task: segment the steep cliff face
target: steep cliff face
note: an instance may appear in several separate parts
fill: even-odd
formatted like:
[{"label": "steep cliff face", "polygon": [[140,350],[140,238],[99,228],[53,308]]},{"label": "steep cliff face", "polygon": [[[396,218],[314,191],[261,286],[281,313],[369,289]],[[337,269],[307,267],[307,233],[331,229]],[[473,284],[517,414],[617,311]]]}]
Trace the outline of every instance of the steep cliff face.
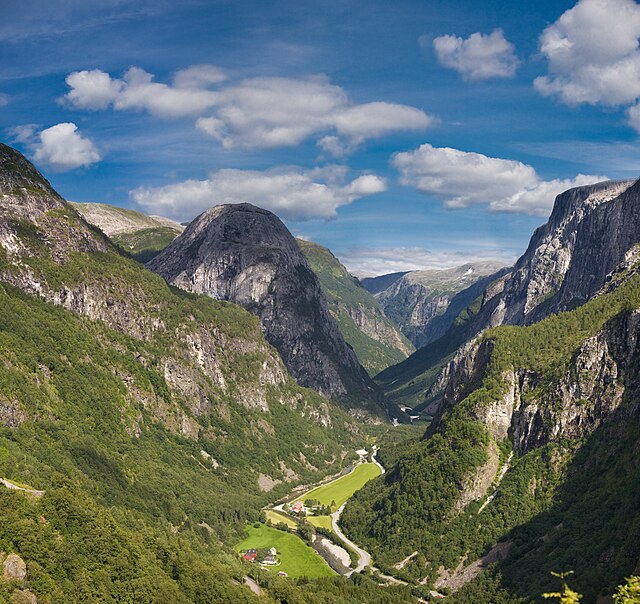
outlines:
[{"label": "steep cliff face", "polygon": [[624,181],[611,181],[570,189],[557,197],[549,220],[533,234],[527,250],[515,265],[511,275],[505,278],[502,291],[489,299],[478,320],[477,329],[504,324],[530,324],[554,312],[572,307],[587,300],[602,287],[605,278],[622,260],[626,251],[640,239],[640,187],[634,180]]},{"label": "steep cliff face", "polygon": [[[583,439],[594,431],[619,408],[626,391],[628,397],[636,390],[635,379],[640,368],[640,309],[624,312],[608,323],[596,334],[584,340],[573,353],[563,372],[550,381],[543,375],[526,367],[508,368],[501,372],[502,394],[494,400],[483,401],[472,409],[472,416],[487,426],[490,436],[498,442],[508,439],[520,455],[553,442],[558,443],[572,439]],[[484,339],[462,348],[447,368],[443,401],[440,417],[480,386],[487,373],[487,366],[491,359],[492,339]]]},{"label": "steep cliff face", "polygon": [[266,338],[280,353],[288,369],[299,383],[328,396],[348,398],[358,406],[375,408],[380,400],[379,392],[360,364],[353,350],[346,344],[329,310],[319,282],[291,234],[274,214],[248,204],[216,206],[195,219],[176,240],[148,264],[149,268],[164,277],[170,283],[185,290],[205,294],[217,299],[233,301],[260,318]]},{"label": "steep cliff face", "polygon": [[[520,539],[507,562],[522,576],[535,574],[546,586],[549,569],[540,559],[541,552],[565,563],[575,560],[590,591],[617,583],[637,564],[637,512],[632,503],[638,493],[637,472],[629,467],[637,457],[640,434],[640,281],[631,251],[615,271],[604,278],[605,286],[583,305],[529,326],[503,326],[488,331],[459,349],[440,377],[436,416],[422,442],[403,452],[381,481],[364,489],[345,510],[344,522],[355,537],[368,541],[382,562],[394,564],[413,551],[419,552],[406,569],[411,577],[438,584],[449,568],[460,580],[458,587],[475,576],[482,566],[478,561],[488,545],[507,539]],[[582,521],[586,508],[591,518],[604,517],[596,532]],[[618,532],[619,521],[635,527],[622,537]],[[620,501],[615,521],[608,516],[613,501]],[[527,566],[523,554],[537,556],[538,566]],[[531,597],[530,590],[514,584],[514,591]],[[585,451],[598,449],[598,458],[590,458]],[[594,570],[599,580],[591,583],[587,576]],[[597,497],[591,495],[589,486],[598,484]],[[585,545],[585,534],[594,531],[594,538]],[[579,564],[572,556],[582,552]],[[607,564],[615,558],[617,567]],[[474,564],[475,572],[465,573]]]},{"label": "steep cliff face", "polygon": [[[383,307],[385,314],[401,327],[404,334],[419,348],[443,335],[461,311],[480,295],[485,287],[499,276],[502,268],[497,262],[479,262],[466,264],[451,269],[414,271],[403,274],[386,288],[376,293],[376,297]],[[376,287],[376,282],[370,282],[369,287]]]},{"label": "steep cliff face", "polygon": [[374,375],[389,366],[403,360],[414,350],[413,346],[386,315],[380,305],[372,295],[362,287],[356,278],[349,274],[347,270],[328,249],[313,242],[297,240],[311,267],[318,278],[328,302],[330,311],[336,320],[344,338],[354,350],[360,361],[370,375]]},{"label": "steep cliff face", "polygon": [[[398,402],[413,405],[421,401],[428,403],[434,396],[433,386],[437,390],[445,379],[437,373],[448,362],[452,343],[458,346],[485,329],[501,325],[530,325],[554,313],[572,309],[586,302],[604,286],[609,275],[627,259],[640,241],[640,182],[631,181],[612,181],[571,189],[558,196],[548,222],[534,232],[527,249],[509,272],[498,273],[488,280],[483,292],[476,292],[475,302],[461,313],[441,339],[430,343],[397,366],[389,369],[376,378],[388,395]],[[460,329],[460,317],[464,317],[464,329]]]}]

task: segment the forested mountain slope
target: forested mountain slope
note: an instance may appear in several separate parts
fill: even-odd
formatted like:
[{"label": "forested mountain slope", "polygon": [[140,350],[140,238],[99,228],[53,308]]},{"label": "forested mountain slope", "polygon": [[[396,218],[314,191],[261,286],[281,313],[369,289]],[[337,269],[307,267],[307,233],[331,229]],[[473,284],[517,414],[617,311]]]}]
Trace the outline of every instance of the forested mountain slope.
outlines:
[{"label": "forested mountain slope", "polygon": [[[371,547],[380,563],[397,574],[441,588],[458,588],[473,576],[474,562],[492,549],[488,561],[499,561],[500,574],[495,580],[512,595],[531,600],[554,587],[550,571],[575,570],[574,585],[592,602],[600,591],[611,593],[614,586],[636,570],[640,557],[640,516],[637,505],[640,495],[640,278],[635,247],[608,279],[604,289],[578,309],[550,317],[528,327],[504,326],[490,330],[458,350],[444,378],[439,412],[421,442],[406,450],[382,451],[382,459],[392,466],[384,477],[366,485],[347,506],[343,518],[352,538]],[[462,590],[461,601],[494,602],[492,592],[480,579]],[[414,555],[401,571],[392,568],[415,551]]]},{"label": "forested mountain slope", "polygon": [[[176,290],[119,251],[62,199],[26,159],[5,144],[0,147],[0,477],[45,492],[41,497],[0,487],[0,552],[18,554],[26,562],[27,578],[0,584],[0,601],[25,587],[43,602],[249,602],[256,598],[236,580],[245,572],[227,548],[238,540],[245,521],[255,521],[263,504],[292,488],[290,482],[309,481],[342,467],[361,437],[350,417],[313,391],[297,386],[274,349],[264,340],[258,320],[236,305]],[[295,594],[298,586],[284,586]]]},{"label": "forested mountain slope", "polygon": [[192,221],[183,233],[147,265],[150,269],[166,278],[168,282],[186,290],[237,303],[260,318],[266,338],[279,352],[292,375],[302,385],[312,388],[325,395],[342,400],[355,412],[369,411],[385,415],[381,394],[360,363],[352,348],[348,346],[328,308],[327,301],[317,277],[286,226],[272,213],[248,203],[215,206]]},{"label": "forested mountain slope", "polygon": [[297,242],[319,280],[328,302],[330,311],[336,320],[344,338],[354,350],[362,364],[370,375],[375,375],[387,367],[403,360],[414,350],[413,346],[390,319],[386,317],[380,305],[372,295],[362,287],[356,278],[349,274],[347,270],[328,249],[316,243],[297,239]]}]

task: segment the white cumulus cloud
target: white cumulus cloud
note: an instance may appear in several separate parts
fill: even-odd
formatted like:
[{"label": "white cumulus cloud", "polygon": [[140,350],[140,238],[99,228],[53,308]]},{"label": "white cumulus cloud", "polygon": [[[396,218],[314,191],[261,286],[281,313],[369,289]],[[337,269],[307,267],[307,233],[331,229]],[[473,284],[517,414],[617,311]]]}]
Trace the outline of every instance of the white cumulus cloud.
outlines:
[{"label": "white cumulus cloud", "polygon": [[202,88],[212,84],[217,84],[227,79],[226,73],[220,68],[216,66],[208,64],[198,64],[179,71],[175,74],[173,80],[176,87],[183,88]]},{"label": "white cumulus cloud", "polygon": [[519,62],[515,52],[514,45],[506,39],[502,30],[496,29],[491,34],[473,33],[466,39],[453,35],[446,35],[435,38],[433,44],[436,55],[441,65],[459,72],[465,80],[481,80],[493,78],[509,78],[514,76]]},{"label": "white cumulus cloud", "polygon": [[85,70],[69,74],[65,80],[68,85],[72,88],[64,97],[71,105],[79,109],[98,110],[105,109],[118,98],[124,85],[122,80],[113,79],[106,73],[97,69],[95,70]]},{"label": "white cumulus cloud", "polygon": [[578,175],[572,179],[546,181],[540,178],[534,168],[519,161],[488,157],[482,154],[449,148],[437,148],[425,143],[416,150],[394,154],[392,164],[400,173],[400,183],[414,187],[423,192],[432,194],[441,199],[449,208],[461,208],[476,204],[488,206],[489,210],[545,216],[550,212],[556,195],[570,188],[607,180],[606,176]]},{"label": "white cumulus cloud", "polygon": [[386,190],[386,182],[374,174],[364,174],[348,182],[346,168],[339,166],[330,166],[319,169],[309,170],[287,167],[265,171],[224,169],[211,173],[206,180],[189,180],[161,187],[140,187],[130,192],[131,199],[151,213],[169,216],[178,220],[190,219],[213,205],[248,202],[272,211],[285,219],[297,220],[326,219],[334,217],[338,208],[359,198]]},{"label": "white cumulus cloud", "polygon": [[341,87],[332,84],[324,77],[293,78],[275,77],[250,78],[230,83],[222,70],[212,65],[195,65],[175,73],[171,84],[154,81],[153,75],[137,67],[132,67],[120,78],[112,78],[108,73],[98,70],[73,72],[65,79],[71,89],[63,98],[65,102],[78,109],[99,110],[111,107],[115,110],[144,110],[156,116],[167,118],[194,117],[199,130],[217,140],[225,148],[270,148],[296,145],[312,136],[321,136],[323,150],[336,156],[343,155],[366,139],[380,137],[394,132],[425,129],[434,119],[420,109],[396,103],[376,102],[353,104]]},{"label": "white cumulus cloud", "polygon": [[14,129],[16,139],[26,144],[34,150],[34,159],[36,163],[46,164],[56,171],[62,172],[92,165],[101,160],[101,155],[91,140],[82,136],[74,123],[60,123],[36,133],[32,124]]},{"label": "white cumulus cloud", "polygon": [[[548,61],[548,75],[538,77],[534,82],[535,87],[542,95],[555,96],[568,105],[586,104],[612,106],[628,106],[634,104],[640,96],[640,52],[638,40],[640,36],[640,6],[632,0],[580,0],[574,7],[562,14],[558,20],[544,30],[540,37],[540,50]],[[637,129],[638,124],[634,112],[630,110],[630,123]]]},{"label": "white cumulus cloud", "polygon": [[393,248],[354,248],[339,254],[339,258],[351,273],[361,277],[368,276],[374,276],[397,272],[420,270],[436,270],[452,268],[468,263],[484,261],[494,261],[504,266],[509,266],[515,261],[515,257],[496,249],[452,250],[434,251],[417,247],[395,247]]},{"label": "white cumulus cloud", "polygon": [[105,109],[111,106],[117,110],[146,110],[155,115],[167,118],[196,117],[215,104],[217,97],[215,92],[205,89],[205,85],[221,81],[222,72],[213,66],[199,65],[177,72],[174,76],[174,85],[155,82],[153,76],[139,67],[132,67],[126,71],[121,79],[113,78],[107,73],[100,70],[73,72],[67,76],[66,83],[72,88],[63,98],[75,108],[95,110]]}]

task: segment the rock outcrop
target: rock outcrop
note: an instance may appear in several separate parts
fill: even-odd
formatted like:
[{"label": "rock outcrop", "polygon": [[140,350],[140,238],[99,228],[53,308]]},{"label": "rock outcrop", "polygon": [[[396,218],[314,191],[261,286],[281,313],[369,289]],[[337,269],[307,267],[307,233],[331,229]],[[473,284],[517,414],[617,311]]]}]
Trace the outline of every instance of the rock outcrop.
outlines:
[{"label": "rock outcrop", "polygon": [[622,262],[627,251],[640,240],[640,182],[629,181],[610,181],[571,189],[557,196],[552,213],[547,223],[535,231],[526,251],[516,264],[511,273],[503,278],[500,291],[493,296],[485,295],[485,302],[476,322],[476,331],[489,327],[504,324],[523,325],[533,323],[552,313],[573,308],[589,299],[604,285],[606,276]]},{"label": "rock outcrop", "polygon": [[215,206],[196,218],[176,240],[148,264],[149,268],[163,277],[170,283],[185,290],[208,295],[216,299],[232,301],[260,318],[266,338],[278,350],[291,374],[300,384],[332,397],[347,398],[358,406],[375,408],[380,400],[379,392],[360,364],[354,352],[345,342],[330,312],[319,282],[293,237],[281,221],[272,213],[249,204]]},{"label": "rock outcrop", "polygon": [[476,299],[490,283],[506,272],[498,262],[478,262],[463,265],[450,269],[414,271],[398,274],[385,289],[380,289],[380,284],[386,284],[392,275],[363,280],[363,284],[371,291],[382,306],[386,315],[401,327],[403,333],[419,348],[441,337],[453,322],[459,313]]},{"label": "rock outcrop", "polygon": [[18,555],[14,553],[10,553],[3,562],[3,569],[4,579],[10,581],[16,580],[17,581],[23,581],[27,574],[27,568],[23,559]]}]

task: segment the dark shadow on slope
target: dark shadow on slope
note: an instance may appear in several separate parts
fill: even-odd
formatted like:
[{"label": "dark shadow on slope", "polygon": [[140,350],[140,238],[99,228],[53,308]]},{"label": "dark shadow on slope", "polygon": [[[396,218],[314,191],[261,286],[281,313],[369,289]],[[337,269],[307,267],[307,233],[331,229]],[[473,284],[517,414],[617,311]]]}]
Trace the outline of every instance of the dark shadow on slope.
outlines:
[{"label": "dark shadow on slope", "polygon": [[625,577],[637,572],[640,558],[640,406],[635,396],[588,438],[569,464],[566,481],[558,490],[552,508],[512,531],[513,546],[509,559],[500,565],[504,586],[514,593],[525,597],[538,598],[540,593],[557,589],[557,579],[550,575],[551,571],[574,570],[571,586],[584,595],[586,602],[594,602],[599,594],[610,594]]}]

